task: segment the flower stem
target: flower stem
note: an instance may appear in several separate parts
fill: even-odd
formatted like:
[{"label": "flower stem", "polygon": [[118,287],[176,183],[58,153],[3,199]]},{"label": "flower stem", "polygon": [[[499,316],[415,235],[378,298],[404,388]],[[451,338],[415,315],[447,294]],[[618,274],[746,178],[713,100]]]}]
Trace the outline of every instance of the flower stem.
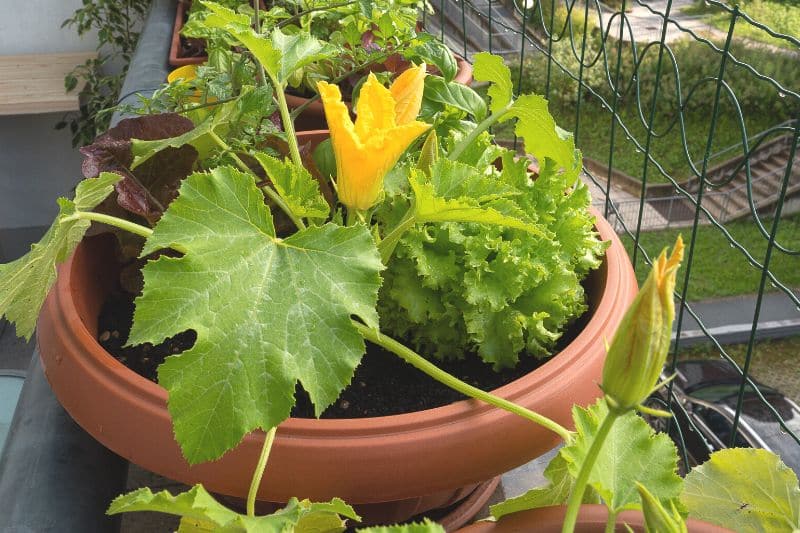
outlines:
[{"label": "flower stem", "polygon": [[356,321],[351,321],[362,336],[367,340],[395,354],[405,361],[441,383],[467,396],[484,402],[522,417],[556,433],[567,443],[572,439],[572,433],[557,422],[507,400],[481,390],[462,381],[437,367],[409,348],[382,333]]},{"label": "flower stem", "polygon": [[514,102],[512,100],[508,105],[494,113],[493,113],[482,121],[464,138],[455,146],[448,156],[450,160],[455,161],[475,140],[482,133],[487,130],[502,118],[511,108]]},{"label": "flower stem", "polygon": [[255,516],[255,503],[257,492],[261,482],[274,440],[277,428],[273,427],[266,434],[264,443],[251,483],[248,494],[246,507],[248,516]]},{"label": "flower stem", "polygon": [[613,425],[617,419],[622,413],[614,410],[609,410],[608,415],[604,418],[581,466],[572,492],[569,498],[565,517],[562,529],[562,533],[572,533],[574,530],[578,514],[588,482],[589,477],[605,441]]}]

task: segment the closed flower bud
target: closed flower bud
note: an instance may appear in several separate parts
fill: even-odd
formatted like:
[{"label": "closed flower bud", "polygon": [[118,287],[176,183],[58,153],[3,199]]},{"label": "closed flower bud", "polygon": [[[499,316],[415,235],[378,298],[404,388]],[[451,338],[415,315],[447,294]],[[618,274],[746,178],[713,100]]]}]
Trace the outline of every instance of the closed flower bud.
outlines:
[{"label": "closed flower bud", "polygon": [[611,343],[603,370],[602,388],[611,408],[622,410],[632,409],[641,404],[653,390],[661,374],[669,347],[673,320],[675,315],[673,295],[677,270],[683,257],[683,242],[679,235],[669,259],[664,249],[654,264],[650,274],[623,318]]},{"label": "closed flower bud", "polygon": [[641,483],[637,482],[636,484],[640,497],[643,513],[645,520],[645,529],[646,533],[687,533],[687,528],[685,522],[675,507],[674,503],[670,502],[670,511],[668,511],[654,495]]}]

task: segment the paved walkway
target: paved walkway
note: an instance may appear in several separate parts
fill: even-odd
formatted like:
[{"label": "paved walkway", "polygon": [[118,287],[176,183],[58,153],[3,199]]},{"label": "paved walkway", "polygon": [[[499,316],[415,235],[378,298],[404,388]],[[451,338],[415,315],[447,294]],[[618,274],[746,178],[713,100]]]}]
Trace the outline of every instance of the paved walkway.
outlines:
[{"label": "paved walkway", "polygon": [[[632,7],[626,14],[627,23],[623,29],[623,40],[628,41],[645,42],[660,41],[663,24],[663,15],[666,11],[667,5],[667,0],[653,0],[648,2],[643,0],[644,6],[631,0]],[[693,4],[693,0],[673,0],[671,8],[665,41],[669,43],[691,35],[679,28],[678,25],[704,37],[712,37],[724,39],[724,33],[706,24],[702,17],[684,14],[683,9],[689,7]],[[616,10],[603,6],[602,20],[604,31],[610,32],[611,36],[617,38],[619,34],[619,25],[622,19],[619,15],[610,20]],[[592,16],[599,23],[596,10]]]}]

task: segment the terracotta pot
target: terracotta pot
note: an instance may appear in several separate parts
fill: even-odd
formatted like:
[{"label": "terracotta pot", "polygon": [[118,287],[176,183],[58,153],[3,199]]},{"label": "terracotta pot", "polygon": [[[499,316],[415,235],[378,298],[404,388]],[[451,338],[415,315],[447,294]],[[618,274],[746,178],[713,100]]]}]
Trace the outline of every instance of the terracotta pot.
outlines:
[{"label": "terracotta pot", "polygon": [[178,0],[177,4],[176,15],[174,23],[168,61],[171,66],[182,66],[196,64],[202,64],[208,60],[207,54],[193,57],[185,57],[181,55],[181,38],[180,33],[184,25],[184,20],[191,3],[190,1]]},{"label": "terracotta pot", "polygon": [[[310,130],[322,130],[328,128],[324,113],[324,109],[321,101],[316,100],[310,104],[304,110],[295,120],[295,127],[298,132]],[[457,62],[458,69],[454,81],[464,85],[469,85],[473,81],[471,64],[465,59],[458,54],[454,54]],[[307,103],[308,98],[293,95],[289,93],[285,93],[287,104],[291,111]],[[346,104],[350,109],[351,105],[349,101]]]},{"label": "terracotta pot", "polygon": [[[258,495],[260,500],[282,502],[293,496],[321,501],[337,496],[356,506],[365,516],[380,516],[379,520],[401,520],[433,508],[448,506],[469,494],[479,484],[524,463],[552,448],[558,441],[558,437],[517,416],[476,401],[461,401],[439,408],[393,416],[341,420],[288,419],[278,429],[265,478]],[[43,306],[37,330],[40,352],[47,378],[62,405],[87,432],[116,453],[146,469],[190,485],[201,481],[210,491],[245,498],[265,434],[260,431],[247,435],[239,446],[215,462],[189,466],[173,437],[171,420],[166,407],[166,390],[131,371],[103,350],[97,342],[97,316],[117,276],[111,252],[111,239],[91,238],[81,243],[71,258],[59,267],[58,280]],[[605,353],[603,339],[610,338],[638,287],[625,250],[609,224],[598,216],[596,227],[603,239],[612,240],[602,267],[586,280],[592,315],[583,331],[561,352],[529,374],[494,391],[498,395],[535,410],[568,426],[571,422],[570,410],[574,403],[586,405],[599,396],[598,385]],[[306,137],[320,140],[327,132],[314,132]]]},{"label": "terracotta pot", "polygon": [[[531,510],[512,514],[502,518],[497,522],[478,522],[462,529],[457,533],[528,533],[534,531],[538,533],[561,533],[566,506],[559,506]],[[607,508],[602,505],[583,505],[579,513],[575,533],[602,533],[605,529],[608,513]],[[644,517],[640,511],[624,511],[618,515],[615,530],[621,532],[627,530],[623,524],[628,524],[635,532],[644,532]],[[728,530],[719,526],[693,519],[688,519],[687,524],[688,533],[732,533]]]}]

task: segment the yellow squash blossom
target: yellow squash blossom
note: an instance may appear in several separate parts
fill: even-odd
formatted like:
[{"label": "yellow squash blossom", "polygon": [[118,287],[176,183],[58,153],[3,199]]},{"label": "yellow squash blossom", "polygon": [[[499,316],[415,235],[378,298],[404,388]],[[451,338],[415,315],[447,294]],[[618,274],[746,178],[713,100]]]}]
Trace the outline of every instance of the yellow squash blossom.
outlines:
[{"label": "yellow squash blossom", "polygon": [[324,107],[337,167],[337,185],[339,200],[348,208],[362,210],[372,207],[378,200],[383,187],[383,178],[413,141],[431,126],[415,119],[420,110],[425,73],[425,64],[406,70],[395,80],[390,89],[385,88],[371,72],[362,87],[356,109],[356,122],[352,121],[337,86],[321,81],[317,85]]},{"label": "yellow squash blossom", "polygon": [[178,80],[182,80],[185,84],[197,78],[197,65],[193,64],[182,66],[172,71],[168,74],[167,79],[168,83],[174,82]]},{"label": "yellow squash blossom", "polygon": [[609,349],[603,371],[602,388],[612,407],[624,410],[634,408],[642,403],[649,395],[660,377],[669,347],[675,311],[673,297],[677,271],[682,260],[684,247],[679,235],[669,257],[662,251],[645,282],[620,323]]}]

